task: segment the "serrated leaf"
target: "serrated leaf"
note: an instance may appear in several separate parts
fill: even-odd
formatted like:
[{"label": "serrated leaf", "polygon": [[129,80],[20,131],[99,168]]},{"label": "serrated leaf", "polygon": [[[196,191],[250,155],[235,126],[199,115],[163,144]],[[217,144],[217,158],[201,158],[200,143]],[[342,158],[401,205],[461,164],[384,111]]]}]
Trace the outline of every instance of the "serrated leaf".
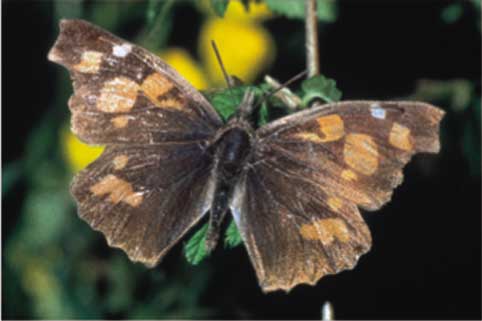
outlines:
[{"label": "serrated leaf", "polygon": [[241,244],[242,243],[242,239],[240,234],[234,221],[232,219],[226,231],[225,236],[225,247],[228,248],[233,248]]},{"label": "serrated leaf", "polygon": [[[305,1],[299,0],[264,0],[270,9],[274,12],[285,16],[289,18],[294,18],[301,19],[305,17]],[[337,16],[335,4],[333,0],[317,0],[317,17],[319,21],[330,22],[335,21]]]},{"label": "serrated leaf", "polygon": [[197,265],[205,258],[210,254],[206,251],[205,244],[206,237],[209,224],[205,223],[188,241],[184,247],[184,251],[186,259],[189,263],[193,265]]},{"label": "serrated leaf", "polygon": [[327,78],[322,75],[317,75],[302,82],[301,86],[302,90],[302,104],[306,107],[313,99],[318,98],[323,100],[328,103],[335,102],[340,100],[342,95],[341,91],[337,89],[335,80]]},{"label": "serrated leaf", "polygon": [[216,14],[221,17],[224,17],[226,11],[229,4],[229,0],[211,0],[211,5]]}]

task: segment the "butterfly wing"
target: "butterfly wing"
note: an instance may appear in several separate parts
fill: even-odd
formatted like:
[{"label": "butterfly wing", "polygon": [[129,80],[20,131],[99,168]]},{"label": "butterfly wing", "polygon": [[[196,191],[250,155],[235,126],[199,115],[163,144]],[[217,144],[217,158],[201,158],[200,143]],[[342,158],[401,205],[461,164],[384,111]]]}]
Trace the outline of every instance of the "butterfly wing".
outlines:
[{"label": "butterfly wing", "polygon": [[437,152],[439,148],[438,130],[443,111],[427,104],[412,102],[388,102],[354,101],[321,106],[285,117],[258,129],[257,138],[252,156],[235,191],[231,209],[256,270],[259,281],[265,291],[280,289],[288,290],[300,283],[314,284],[323,276],[354,267],[359,257],[369,250],[371,242],[369,231],[356,206],[371,210],[377,209],[389,200],[393,189],[402,182],[402,168],[416,152]]},{"label": "butterfly wing", "polygon": [[207,100],[174,70],[156,56],[146,50],[114,36],[108,32],[85,21],[79,20],[62,20],[60,24],[60,34],[48,56],[50,60],[65,66],[70,72],[73,80],[74,94],[68,103],[72,113],[72,130],[80,138],[88,143],[97,144],[122,143],[151,144],[162,142],[197,140],[211,137],[217,128],[222,125],[221,120]]},{"label": "butterfly wing", "polygon": [[126,145],[122,146],[108,146],[100,157],[77,175],[72,183],[71,191],[78,204],[79,216],[90,224],[93,229],[100,231],[106,236],[109,245],[123,249],[132,261],[139,261],[151,267],[157,264],[165,253],[203,216],[210,207],[214,191],[211,176],[211,160],[197,143],[186,143],[182,144],[166,144],[160,149],[155,146]]},{"label": "butterfly wing", "polygon": [[221,120],[209,103],[177,73],[156,56],[143,49],[116,37],[104,30],[82,20],[63,20],[60,24],[60,34],[49,54],[49,59],[64,66],[70,71],[73,81],[74,93],[69,102],[72,113],[72,131],[81,139],[91,144],[107,144],[104,154],[76,176],[70,190],[77,201],[79,215],[95,229],[102,232],[110,245],[123,249],[132,260],[142,262],[149,266],[154,266],[185,232],[201,218],[209,208],[213,194],[211,178],[211,159],[203,146],[221,124]]}]

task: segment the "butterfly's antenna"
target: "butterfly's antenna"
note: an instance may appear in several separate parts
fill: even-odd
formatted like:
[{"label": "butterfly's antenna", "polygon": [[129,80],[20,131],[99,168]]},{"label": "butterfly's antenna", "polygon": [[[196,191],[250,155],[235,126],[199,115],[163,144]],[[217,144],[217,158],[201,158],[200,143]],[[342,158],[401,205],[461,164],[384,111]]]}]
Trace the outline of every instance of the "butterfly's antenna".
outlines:
[{"label": "butterfly's antenna", "polygon": [[215,53],[217,59],[221,69],[226,82],[228,87],[230,88],[232,87],[232,83],[231,79],[227,73],[223,63],[217,46],[214,40],[211,40],[211,44]]},{"label": "butterfly's antenna", "polygon": [[231,78],[226,71],[226,70],[222,61],[220,53],[214,40],[211,40],[211,44],[215,53],[217,59],[221,69],[224,77],[227,84],[229,93],[233,102],[236,102],[235,97],[233,91],[231,90],[233,87],[233,83]]},{"label": "butterfly's antenna", "polygon": [[263,95],[262,97],[256,106],[256,108],[260,106],[265,100],[279,91],[287,87],[291,84],[298,80],[306,75],[307,75],[308,71],[306,70],[304,70],[291,78],[285,82],[275,89],[268,93]]}]

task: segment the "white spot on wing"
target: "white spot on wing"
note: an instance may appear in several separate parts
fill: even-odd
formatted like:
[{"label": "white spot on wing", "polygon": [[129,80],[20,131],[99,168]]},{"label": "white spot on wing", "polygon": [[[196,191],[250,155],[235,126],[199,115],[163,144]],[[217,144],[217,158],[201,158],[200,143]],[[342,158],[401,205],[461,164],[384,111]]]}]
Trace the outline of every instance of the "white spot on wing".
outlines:
[{"label": "white spot on wing", "polygon": [[121,45],[115,45],[112,50],[114,56],[122,58],[126,56],[131,52],[132,46],[129,44],[123,44]]},{"label": "white spot on wing", "polygon": [[386,117],[386,110],[381,107],[377,104],[374,104],[370,106],[371,112],[372,117],[380,119],[385,119]]}]

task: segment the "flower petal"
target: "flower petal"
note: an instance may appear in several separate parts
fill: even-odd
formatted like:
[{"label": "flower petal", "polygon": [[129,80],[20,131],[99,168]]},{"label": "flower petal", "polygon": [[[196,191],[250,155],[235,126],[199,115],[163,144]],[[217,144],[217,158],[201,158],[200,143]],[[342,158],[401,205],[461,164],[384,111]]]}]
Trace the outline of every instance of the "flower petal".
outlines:
[{"label": "flower petal", "polygon": [[201,60],[210,78],[215,85],[220,85],[224,84],[224,78],[211,45],[211,40],[215,40],[219,48],[223,62],[227,70],[230,75],[235,75],[245,82],[252,82],[259,74],[262,70],[267,68],[271,64],[274,59],[275,46],[272,38],[268,31],[258,24],[248,23],[244,21],[227,19],[214,18],[210,18],[202,24],[199,40],[199,49]]},{"label": "flower petal", "polygon": [[208,83],[204,73],[201,68],[197,63],[191,56],[187,51],[181,48],[171,47],[159,53],[160,58],[174,68],[196,88],[201,90],[208,88]]}]

